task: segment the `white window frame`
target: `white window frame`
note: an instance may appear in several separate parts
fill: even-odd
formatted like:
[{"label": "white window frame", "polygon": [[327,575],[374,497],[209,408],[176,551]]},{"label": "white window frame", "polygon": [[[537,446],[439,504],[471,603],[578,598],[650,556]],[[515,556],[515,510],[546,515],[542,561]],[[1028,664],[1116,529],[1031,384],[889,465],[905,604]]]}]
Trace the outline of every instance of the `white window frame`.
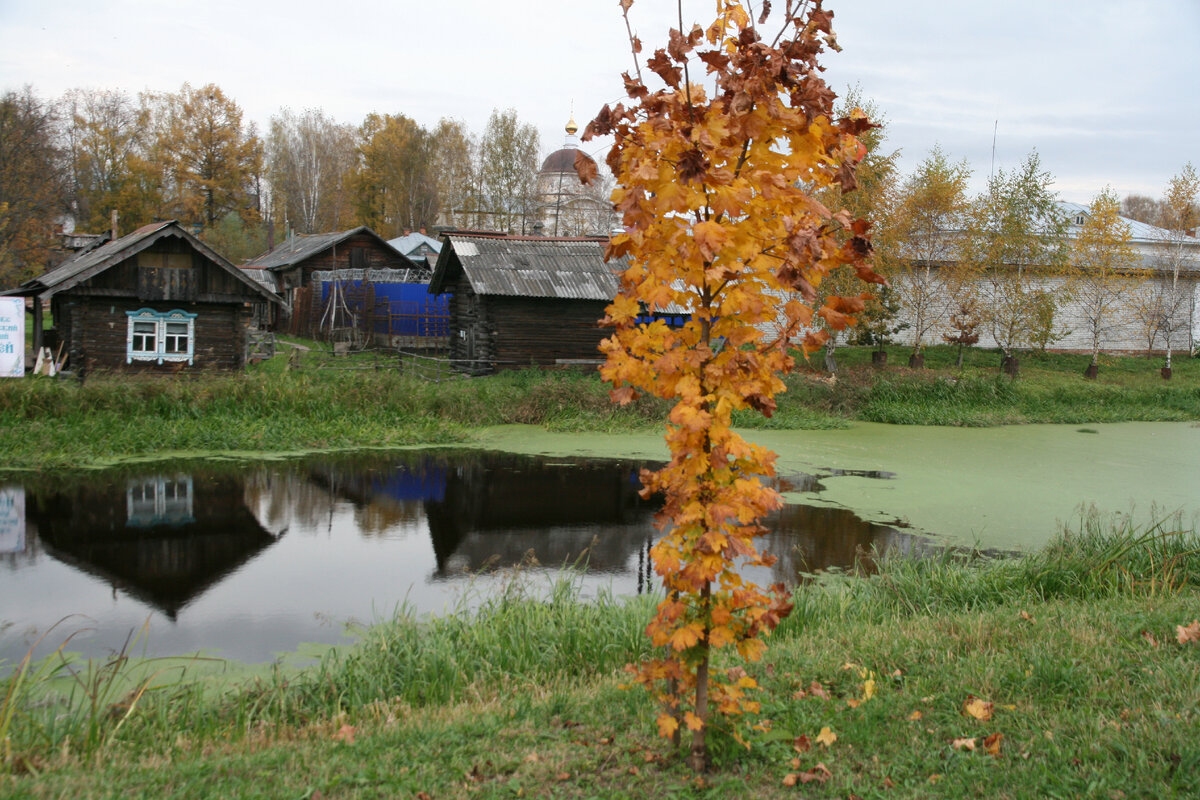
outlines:
[{"label": "white window frame", "polygon": [[[195,318],[199,315],[178,309],[162,312],[147,308],[143,308],[136,311],[127,311],[128,324],[126,350],[128,363],[135,361],[153,361],[159,364],[166,362],[186,362],[190,365],[194,364],[195,341]],[[186,336],[186,347],[181,347],[178,341],[179,336]],[[142,347],[135,349],[135,336]],[[151,333],[149,325],[154,325]]]}]

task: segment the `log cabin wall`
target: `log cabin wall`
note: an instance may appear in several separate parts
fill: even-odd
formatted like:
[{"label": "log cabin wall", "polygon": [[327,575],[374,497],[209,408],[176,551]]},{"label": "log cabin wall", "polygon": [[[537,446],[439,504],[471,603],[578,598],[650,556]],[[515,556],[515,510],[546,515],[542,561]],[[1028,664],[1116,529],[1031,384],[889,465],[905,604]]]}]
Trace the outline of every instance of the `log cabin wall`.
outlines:
[{"label": "log cabin wall", "polygon": [[[132,298],[111,298],[74,296],[60,299],[55,324],[66,323],[63,329],[71,368],[84,375],[99,371],[153,374],[173,374],[200,371],[241,369],[244,365],[245,344],[251,309],[248,305],[202,303],[148,302]],[[144,308],[164,312],[179,308],[195,314],[193,363],[179,362],[127,361],[128,311],[137,311]]]},{"label": "log cabin wall", "polygon": [[610,334],[598,324],[604,315],[607,302],[601,301],[493,296],[484,298],[494,324],[491,330],[494,359],[498,369],[522,368],[533,365],[554,366],[562,360],[600,361],[599,343]]},{"label": "log cabin wall", "polygon": [[[251,302],[260,299],[251,288],[192,248],[186,240],[166,236],[150,246],[53,298],[55,323],[72,369],[83,375],[97,370],[169,374],[199,370],[234,370],[244,367],[246,333],[252,314]],[[163,312],[179,309],[195,314],[192,363],[135,361],[127,363],[128,312],[145,308]]]}]

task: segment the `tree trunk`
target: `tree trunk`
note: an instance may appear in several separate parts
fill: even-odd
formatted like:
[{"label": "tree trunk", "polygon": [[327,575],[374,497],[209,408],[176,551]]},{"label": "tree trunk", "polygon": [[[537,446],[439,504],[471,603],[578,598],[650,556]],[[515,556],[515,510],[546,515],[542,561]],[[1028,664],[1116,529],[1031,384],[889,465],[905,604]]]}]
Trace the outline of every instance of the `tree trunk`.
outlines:
[{"label": "tree trunk", "polygon": [[834,353],[835,349],[835,345],[832,338],[826,342],[825,350],[824,363],[826,371],[835,375],[838,371],[838,367]]},{"label": "tree trunk", "polygon": [[1019,376],[1019,359],[1014,355],[1005,355],[1002,362],[1002,368],[1005,374],[1007,374],[1014,379]]},{"label": "tree trunk", "polygon": [[873,366],[880,367],[885,366],[887,362],[887,352],[877,350],[872,352],[872,362]]},{"label": "tree trunk", "polygon": [[1088,379],[1095,379],[1098,374],[1098,364],[1094,362],[1089,364],[1084,373],[1084,377]]},{"label": "tree trunk", "polygon": [[[710,626],[706,623],[700,661],[697,667],[696,676],[695,714],[701,722],[700,728],[693,731],[688,764],[695,773],[707,772],[709,765],[706,738],[709,719],[708,695],[709,691],[709,672],[711,649],[708,639],[711,632]],[[701,590],[702,608],[706,616],[710,613],[711,591],[711,583],[706,583]]]},{"label": "tree trunk", "polygon": [[956,368],[961,370],[963,366],[964,356],[964,345],[959,345],[957,351],[956,364]]},{"label": "tree trunk", "polygon": [[914,353],[910,355],[908,363],[909,368],[916,369],[923,369],[925,365],[925,358],[923,353]]},{"label": "tree trunk", "polygon": [[1168,366],[1164,366],[1161,370],[1161,375],[1164,380],[1170,380],[1172,376],[1172,368]]}]

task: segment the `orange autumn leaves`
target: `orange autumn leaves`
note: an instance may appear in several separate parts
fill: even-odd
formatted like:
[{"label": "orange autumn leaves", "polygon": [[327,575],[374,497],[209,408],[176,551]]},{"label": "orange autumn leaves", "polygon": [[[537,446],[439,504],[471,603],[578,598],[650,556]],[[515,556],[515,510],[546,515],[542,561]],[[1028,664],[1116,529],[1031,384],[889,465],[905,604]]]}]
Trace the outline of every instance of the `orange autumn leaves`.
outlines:
[{"label": "orange autumn leaves", "polygon": [[[612,199],[625,228],[611,239],[607,256],[629,260],[605,320],[613,332],[600,346],[606,358],[601,374],[614,385],[613,399],[624,404],[641,391],[675,401],[665,433],[671,460],[661,471],[643,473],[644,494],[661,493],[665,504],[657,522],[668,532],[653,549],[653,561],[668,594],[646,631],[664,655],[643,664],[636,674],[647,687],[661,686],[659,732],[672,737],[682,728],[702,733],[711,707],[731,716],[758,708],[746,695],[754,681],[708,678],[709,650],[734,647],[747,661],[762,656],[762,639],[791,609],[782,585],[766,591],[742,579],[738,566],[770,566],[774,559],[758,552],[754,538],[765,531],[757,521],[781,505],[779,495],[761,482],[774,474],[774,454],[743,440],[730,429],[733,412],[750,408],[770,417],[783,384],[779,376],[794,366],[789,348],[797,342],[809,353],[822,345],[827,333],[806,328],[817,316],[832,328],[844,327],[863,306],[861,297],[834,297],[815,309],[816,287],[835,269],[852,269],[864,280],[881,282],[865,262],[870,252],[866,223],[818,202],[813,195],[825,187],[853,188],[855,167],[866,153],[856,136],[871,125],[861,112],[834,119],[834,94],[824,83],[816,60],[825,47],[835,47],[830,14],[818,3],[788,5],[781,11],[764,4],[756,22],[741,0],[720,0],[716,18],[706,27],[670,31],[667,44],[623,79],[630,102],[603,108],[583,137],[614,136],[607,161],[618,181]],[[653,318],[656,313],[687,316],[681,328]],[[643,43],[631,35],[631,48],[637,60]],[[704,746],[702,736],[693,740],[693,756]],[[626,16],[634,3],[621,0]]]}]

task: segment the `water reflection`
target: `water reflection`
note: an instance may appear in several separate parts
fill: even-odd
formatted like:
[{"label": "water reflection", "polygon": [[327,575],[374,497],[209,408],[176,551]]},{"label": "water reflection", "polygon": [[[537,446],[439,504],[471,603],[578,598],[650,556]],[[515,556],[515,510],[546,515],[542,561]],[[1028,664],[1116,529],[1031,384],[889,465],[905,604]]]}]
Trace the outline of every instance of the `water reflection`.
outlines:
[{"label": "water reflection", "polygon": [[[641,461],[546,459],[499,453],[431,451],[324,458],[255,465],[181,465],[150,471],[118,471],[32,480],[0,487],[1,543],[10,551],[0,555],[0,659],[16,660],[35,637],[66,614],[88,614],[96,632],[73,642],[94,655],[114,649],[150,614],[150,653],[161,654],[210,649],[241,660],[266,660],[305,641],[338,642],[345,620],[368,622],[404,602],[417,612],[446,610],[468,586],[485,593],[503,578],[480,577],[517,564],[533,574],[552,573],[565,564],[586,566],[585,591],[608,585],[617,593],[644,592],[656,585],[647,550],[658,533],[652,524],[656,505],[638,496]],[[845,509],[789,505],[768,520],[764,548],[780,559],[756,581],[794,583],[807,573],[831,567],[849,568],[873,550],[921,551],[929,543],[894,527],[863,522]],[[820,493],[820,475],[781,478],[780,490]]]},{"label": "water reflection", "polygon": [[242,502],[242,480],[229,475],[155,474],[130,478],[58,485],[33,493],[27,501],[26,518],[47,554],[138,599],[173,619],[189,602],[277,540],[265,530]]}]

